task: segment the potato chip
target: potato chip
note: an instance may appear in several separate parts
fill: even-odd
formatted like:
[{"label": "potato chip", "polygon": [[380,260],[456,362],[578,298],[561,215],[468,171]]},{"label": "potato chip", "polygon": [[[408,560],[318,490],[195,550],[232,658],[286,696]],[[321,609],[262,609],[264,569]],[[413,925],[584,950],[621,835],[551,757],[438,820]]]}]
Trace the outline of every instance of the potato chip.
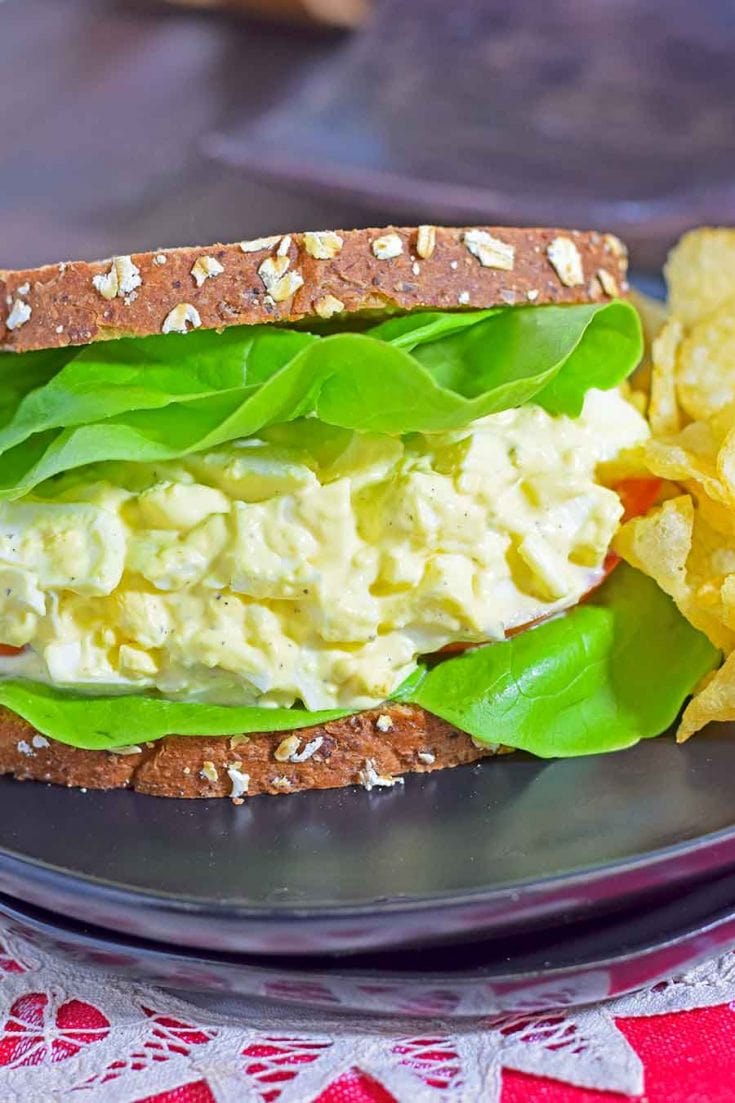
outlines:
[{"label": "potato chip", "polygon": [[650,388],[649,420],[654,434],[665,435],[677,433],[681,426],[680,412],[678,407],[675,375],[677,351],[683,335],[683,329],[679,320],[671,318],[667,321],[652,343],[652,364]]},{"label": "potato chip", "polygon": [[683,483],[682,487],[691,493],[696,505],[696,513],[709,527],[719,534],[724,541],[732,541],[735,546],[735,512],[728,506],[713,500],[701,493],[700,489],[695,483],[689,484]]},{"label": "potato chip", "polygon": [[690,495],[681,495],[666,501],[645,516],[631,520],[622,527],[614,542],[615,551],[633,566],[652,577],[676,602],[684,616],[696,627],[705,633],[716,646],[728,651],[735,647],[735,606],[730,610],[726,603],[734,592],[730,579],[735,573],[735,537],[728,537],[711,527],[697,509]]},{"label": "potato chip", "polygon": [[721,598],[723,613],[723,620],[727,627],[735,631],[735,572],[726,576],[722,583],[721,590]]},{"label": "potato chip", "polygon": [[693,698],[685,709],[677,734],[677,742],[684,742],[709,722],[732,720],[735,715],[735,651],[728,656],[723,665],[706,683]]},{"label": "potato chip", "polygon": [[735,297],[735,229],[717,228],[704,228],[687,233],[672,251],[665,267],[665,273],[669,289],[669,303],[671,314],[676,317],[686,326],[692,325],[712,314],[726,301]]},{"label": "potato chip", "polygon": [[733,627],[733,616],[735,609],[728,604],[732,589],[730,578],[735,572],[735,539],[726,538],[707,523],[701,512],[695,509],[692,546],[687,562],[686,587],[683,598],[676,600],[682,612],[692,624],[704,631],[716,646],[728,652],[735,648],[735,631]]},{"label": "potato chip", "polygon": [[687,234],[671,253],[666,269],[670,292],[668,319],[653,340],[649,416],[653,435],[643,448],[643,459],[649,472],[667,481],[662,490],[666,500],[646,516],[626,522],[616,539],[615,548],[621,556],[656,580],[674,599],[684,616],[726,654],[726,661],[719,671],[702,683],[684,713],[678,737],[683,740],[712,720],[735,720],[735,229],[704,229]]},{"label": "potato chip", "polygon": [[635,518],[624,525],[616,537],[614,545],[615,551],[634,567],[653,577],[660,587],[677,601],[687,600],[686,563],[692,546],[694,519],[694,506],[691,498],[686,494],[667,501],[643,517]]},{"label": "potato chip", "polygon": [[720,481],[727,489],[735,500],[735,428],[731,428],[726,435],[719,450],[717,458],[717,470]]},{"label": "potato chip", "polygon": [[733,505],[729,489],[720,479],[717,468],[717,457],[719,450],[719,444],[708,426],[702,422],[687,427],[678,435],[661,439],[651,439],[644,447],[644,460],[651,473],[661,478],[680,483],[694,483],[711,498],[728,506]]},{"label": "potato chip", "polygon": [[735,393],[735,299],[720,307],[713,315],[693,326],[681,342],[676,370],[676,388],[679,401],[682,407],[692,419],[707,419],[732,404]]}]

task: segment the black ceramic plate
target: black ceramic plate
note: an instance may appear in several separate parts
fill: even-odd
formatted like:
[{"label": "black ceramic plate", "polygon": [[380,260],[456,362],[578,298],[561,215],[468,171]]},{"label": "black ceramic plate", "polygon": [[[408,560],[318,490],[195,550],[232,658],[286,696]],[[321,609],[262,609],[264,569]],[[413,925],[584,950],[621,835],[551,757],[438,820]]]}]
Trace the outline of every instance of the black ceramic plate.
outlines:
[{"label": "black ceramic plate", "polygon": [[208,1006],[214,993],[219,1008],[253,1017],[258,1002],[320,1007],[324,1013],[352,1011],[431,1017],[482,1015],[499,1012],[536,1011],[611,998],[667,978],[735,946],[735,872],[666,893],[650,907],[631,906],[605,918],[596,917],[510,937],[500,937],[469,944],[356,955],[252,956],[183,949],[92,927],[0,895],[0,928],[21,936],[80,965],[124,974],[185,991],[190,1000],[201,995]]},{"label": "black ceramic plate", "polygon": [[368,793],[360,789],[255,798],[238,808],[227,801],[188,802],[150,798],[126,792],[86,793],[4,779],[0,783],[0,891],[26,902],[122,933],[215,951],[279,954],[345,952],[479,938],[591,914],[603,916],[642,895],[651,898],[664,888],[735,864],[735,807],[731,787],[735,769],[735,725],[704,732],[680,748],[667,736],[612,755],[546,762],[518,754],[424,777],[409,777],[404,788]]}]

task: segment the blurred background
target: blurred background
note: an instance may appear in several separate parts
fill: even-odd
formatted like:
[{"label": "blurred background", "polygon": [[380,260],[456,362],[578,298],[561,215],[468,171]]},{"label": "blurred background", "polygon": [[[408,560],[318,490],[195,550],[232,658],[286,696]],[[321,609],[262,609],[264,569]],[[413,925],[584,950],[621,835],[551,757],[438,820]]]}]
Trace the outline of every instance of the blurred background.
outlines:
[{"label": "blurred background", "polygon": [[0,267],[18,267],[73,257],[100,257],[162,246],[236,240],[283,230],[425,221],[571,225],[615,230],[630,243],[638,271],[654,273],[677,234],[698,222],[735,222],[735,4],[727,0],[309,0],[4,0],[0,5]]}]

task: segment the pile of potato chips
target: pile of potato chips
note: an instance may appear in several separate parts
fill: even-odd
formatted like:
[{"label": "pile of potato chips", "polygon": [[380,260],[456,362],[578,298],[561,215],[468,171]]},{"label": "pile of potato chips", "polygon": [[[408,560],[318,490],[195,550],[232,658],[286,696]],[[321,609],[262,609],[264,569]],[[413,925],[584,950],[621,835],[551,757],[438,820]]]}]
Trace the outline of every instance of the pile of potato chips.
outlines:
[{"label": "pile of potato chips", "polygon": [[674,599],[684,616],[724,652],[725,663],[706,681],[685,710],[677,738],[684,740],[712,720],[735,720],[735,229],[702,229],[686,235],[672,252],[666,270],[669,292],[669,312],[651,347],[649,418],[653,435],[645,447],[644,463],[651,473],[663,479],[663,504],[624,525],[616,539],[616,551],[631,564],[654,578]]}]

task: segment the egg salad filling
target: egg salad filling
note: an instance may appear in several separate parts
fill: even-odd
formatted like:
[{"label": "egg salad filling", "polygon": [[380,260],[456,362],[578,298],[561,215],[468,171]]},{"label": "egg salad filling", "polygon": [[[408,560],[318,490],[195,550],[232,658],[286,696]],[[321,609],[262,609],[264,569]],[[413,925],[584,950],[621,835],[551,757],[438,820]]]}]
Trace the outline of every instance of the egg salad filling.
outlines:
[{"label": "egg salad filling", "polygon": [[0,504],[0,640],[28,651],[0,665],[47,682],[98,689],[157,690],[166,695],[229,704],[288,706],[300,701],[307,709],[364,708],[386,699],[414,669],[418,657],[459,641],[502,640],[508,630],[571,606],[598,580],[622,511],[619,496],[609,487],[615,460],[647,436],[646,421],[617,389],[606,391],[588,390],[580,417],[555,416],[532,404],[487,416],[460,430],[398,438],[326,427],[308,418],[176,462],[95,464],[63,477],[24,499]]},{"label": "egg salad filling", "polygon": [[651,579],[622,564],[610,550],[621,519],[645,512],[660,490],[640,462],[648,427],[625,382],[641,357],[641,323],[629,302],[600,300],[571,305],[423,313],[312,331],[269,325],[105,341],[95,345],[0,355],[0,709],[17,713],[42,737],[90,750],[112,750],[173,735],[224,737],[314,728],[375,705],[410,704],[489,745],[505,744],[548,757],[613,750],[665,731],[698,681],[717,663],[716,651]]}]

